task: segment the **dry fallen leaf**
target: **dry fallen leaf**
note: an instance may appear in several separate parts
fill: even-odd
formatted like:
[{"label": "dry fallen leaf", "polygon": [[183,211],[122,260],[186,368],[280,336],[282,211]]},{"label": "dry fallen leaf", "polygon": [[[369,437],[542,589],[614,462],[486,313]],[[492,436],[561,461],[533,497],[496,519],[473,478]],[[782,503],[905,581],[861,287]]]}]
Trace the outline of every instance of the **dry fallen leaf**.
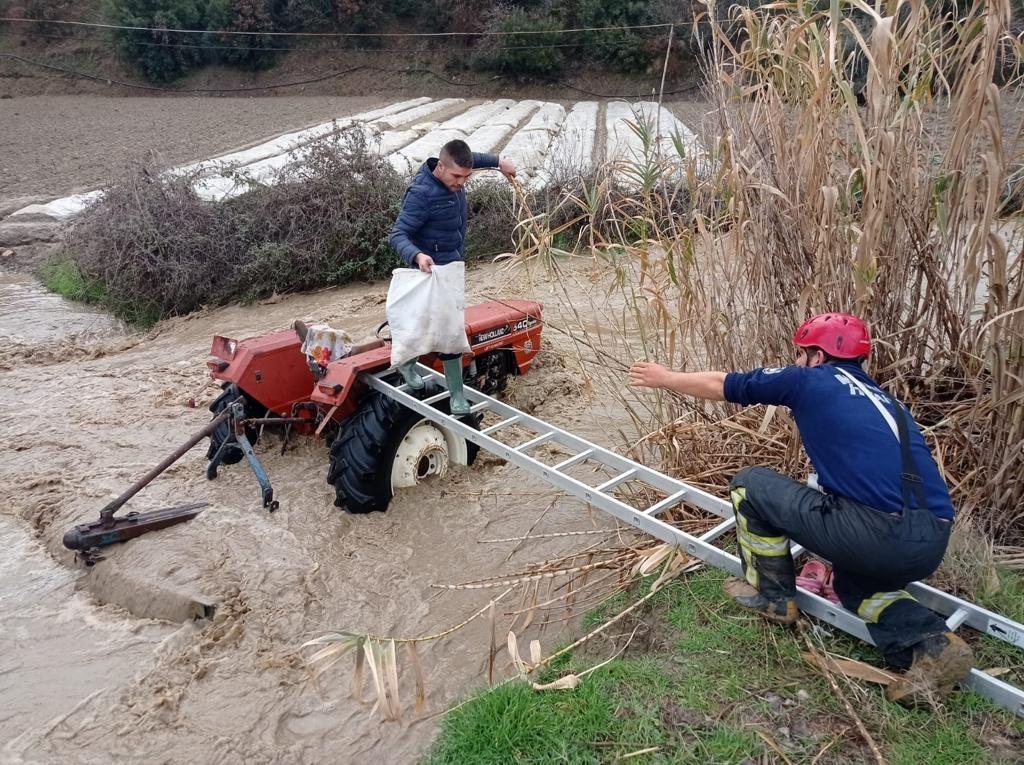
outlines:
[{"label": "dry fallen leaf", "polygon": [[533,689],[538,691],[549,690],[562,690],[573,689],[577,687],[581,681],[577,675],[573,674],[569,674],[558,679],[550,683],[544,684],[532,683]]},{"label": "dry fallen leaf", "polygon": [[981,670],[986,674],[990,676],[997,677],[1005,674],[1009,672],[1011,668],[1001,667],[999,668],[993,668]]},{"label": "dry fallen leaf", "polygon": [[827,664],[823,662],[822,657],[806,652],[802,652],[801,657],[810,664],[824,670],[838,672],[846,677],[883,685],[889,685],[898,679],[897,675],[857,660],[829,657]]}]

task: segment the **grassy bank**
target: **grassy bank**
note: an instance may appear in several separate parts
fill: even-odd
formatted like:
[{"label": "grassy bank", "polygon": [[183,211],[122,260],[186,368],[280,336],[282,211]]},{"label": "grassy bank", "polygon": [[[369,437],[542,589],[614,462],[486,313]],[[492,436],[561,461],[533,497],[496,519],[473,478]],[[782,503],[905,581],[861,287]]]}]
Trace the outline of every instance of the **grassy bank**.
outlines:
[{"label": "grassy bank", "polygon": [[[809,640],[820,651],[818,636],[771,626],[733,606],[722,591],[723,573],[709,569],[671,583],[651,599],[633,623],[620,622],[608,631],[616,636],[589,642],[535,679],[541,684],[595,665],[627,646],[620,656],[583,679],[573,690],[534,691],[527,682],[513,682],[483,692],[446,716],[439,739],[425,761],[433,765],[464,763],[745,763],[855,763],[876,761],[871,749],[830,682],[804,659]],[[958,692],[939,712],[907,710],[885,701],[881,686],[836,677],[837,684],[887,762],[903,765],[1019,762],[1024,748],[1024,723],[969,692]],[[1015,683],[1024,680],[1020,652],[985,638],[980,656],[993,667],[1015,662]],[[874,650],[840,634],[823,639],[830,652],[878,663]],[[627,600],[622,595],[585,620],[592,627],[623,608]],[[1024,605],[1017,599],[1015,618],[1024,618]]]}]

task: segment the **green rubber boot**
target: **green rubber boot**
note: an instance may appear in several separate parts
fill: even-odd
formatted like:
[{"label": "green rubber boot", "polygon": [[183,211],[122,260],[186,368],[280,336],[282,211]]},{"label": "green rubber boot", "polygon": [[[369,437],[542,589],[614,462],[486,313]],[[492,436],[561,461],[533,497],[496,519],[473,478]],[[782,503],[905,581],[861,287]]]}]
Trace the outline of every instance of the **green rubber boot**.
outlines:
[{"label": "green rubber boot", "polygon": [[449,392],[450,412],[453,416],[461,416],[470,414],[470,405],[464,395],[462,362],[460,358],[443,360],[444,372]]},{"label": "green rubber boot", "polygon": [[411,390],[422,390],[425,386],[424,381],[415,368],[419,360],[415,358],[402,364],[397,367],[405,382]]}]

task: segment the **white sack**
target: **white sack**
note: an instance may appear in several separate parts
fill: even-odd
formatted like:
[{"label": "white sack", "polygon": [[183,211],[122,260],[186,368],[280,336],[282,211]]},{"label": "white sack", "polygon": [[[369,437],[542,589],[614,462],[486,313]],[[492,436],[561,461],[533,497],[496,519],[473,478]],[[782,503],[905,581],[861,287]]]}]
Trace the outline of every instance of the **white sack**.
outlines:
[{"label": "white sack", "polygon": [[462,260],[444,265],[434,265],[428,274],[417,269],[401,268],[393,270],[386,305],[386,316],[390,327],[392,340],[391,361],[395,366],[428,353],[465,353],[471,350],[466,335],[464,314],[465,302],[464,288],[465,266]]}]

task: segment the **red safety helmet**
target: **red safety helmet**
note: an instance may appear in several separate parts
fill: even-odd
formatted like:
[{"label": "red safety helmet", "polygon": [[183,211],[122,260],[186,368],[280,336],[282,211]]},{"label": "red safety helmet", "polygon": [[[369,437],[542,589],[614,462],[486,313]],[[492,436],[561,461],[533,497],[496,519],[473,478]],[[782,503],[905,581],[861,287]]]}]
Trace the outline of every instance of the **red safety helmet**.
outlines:
[{"label": "red safety helmet", "polygon": [[869,356],[871,349],[871,340],[868,328],[862,320],[850,314],[838,313],[824,313],[812,317],[799,326],[793,336],[793,343],[799,347],[819,347],[830,356],[841,359],[855,359]]}]

